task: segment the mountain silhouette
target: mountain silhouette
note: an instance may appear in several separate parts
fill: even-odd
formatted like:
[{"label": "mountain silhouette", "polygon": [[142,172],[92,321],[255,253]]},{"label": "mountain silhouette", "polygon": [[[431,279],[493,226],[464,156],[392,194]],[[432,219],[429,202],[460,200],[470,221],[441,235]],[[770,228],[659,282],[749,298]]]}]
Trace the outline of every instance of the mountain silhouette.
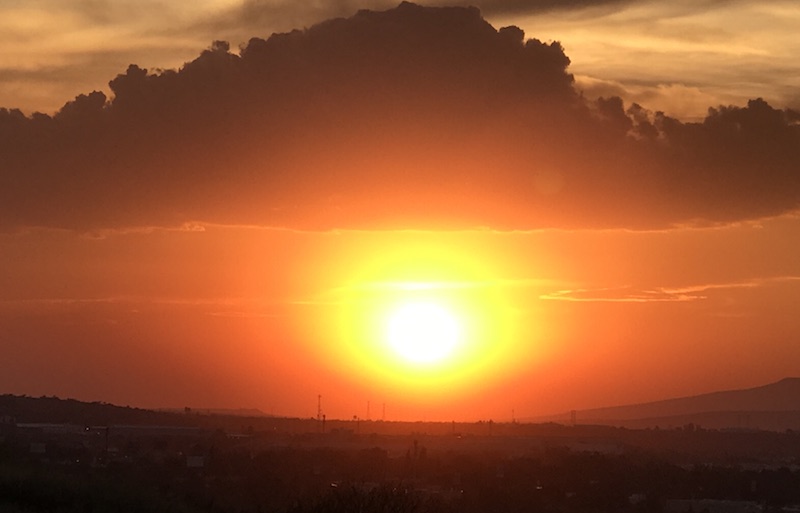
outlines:
[{"label": "mountain silhouette", "polygon": [[[737,428],[783,430],[800,428],[800,377],[789,377],[774,383],[752,388],[722,391],[645,403],[574,411],[575,422],[582,424],[605,424],[639,428],[661,426],[674,426],[693,423],[715,428]],[[562,414],[536,419],[563,422],[567,419],[571,420],[572,414]]]}]

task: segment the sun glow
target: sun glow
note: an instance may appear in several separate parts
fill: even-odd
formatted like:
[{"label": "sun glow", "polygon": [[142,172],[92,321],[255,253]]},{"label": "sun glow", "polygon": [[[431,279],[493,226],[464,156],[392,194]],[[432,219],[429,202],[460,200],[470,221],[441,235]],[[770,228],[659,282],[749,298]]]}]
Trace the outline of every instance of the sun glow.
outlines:
[{"label": "sun glow", "polygon": [[436,234],[395,232],[391,242],[369,247],[357,247],[357,257],[346,263],[341,284],[325,299],[332,307],[331,325],[307,326],[327,341],[325,353],[319,354],[334,369],[359,386],[431,404],[455,396],[469,397],[475,390],[510,377],[528,352],[529,345],[519,346],[517,338],[519,323],[517,311],[512,305],[507,283],[489,263],[498,260],[490,254],[491,248],[458,245],[437,240]]}]

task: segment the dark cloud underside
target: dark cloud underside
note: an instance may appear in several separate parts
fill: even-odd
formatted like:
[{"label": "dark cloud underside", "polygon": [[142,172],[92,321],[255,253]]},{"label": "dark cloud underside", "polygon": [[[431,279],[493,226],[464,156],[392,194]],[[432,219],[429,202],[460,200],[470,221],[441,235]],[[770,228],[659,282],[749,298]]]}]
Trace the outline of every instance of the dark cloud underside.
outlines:
[{"label": "dark cloud underside", "polygon": [[728,221],[779,214],[796,208],[800,194],[800,130],[797,112],[777,110],[757,99],[745,107],[717,108],[702,123],[686,124],[634,105],[626,108],[618,97],[589,103],[575,91],[562,46],[525,40],[519,28],[494,29],[472,8],[428,8],[405,3],[386,12],[362,11],[348,19],[334,19],[303,30],[250,41],[238,56],[219,42],[177,71],[150,73],[134,65],[110,82],[113,98],[96,93],[79,96],[53,117],[39,115],[29,118],[14,110],[0,110],[0,221],[5,229],[34,225],[86,229],[202,221],[264,224],[316,229],[339,227],[464,227],[529,228],[549,226],[599,226],[652,227],[695,220]]}]

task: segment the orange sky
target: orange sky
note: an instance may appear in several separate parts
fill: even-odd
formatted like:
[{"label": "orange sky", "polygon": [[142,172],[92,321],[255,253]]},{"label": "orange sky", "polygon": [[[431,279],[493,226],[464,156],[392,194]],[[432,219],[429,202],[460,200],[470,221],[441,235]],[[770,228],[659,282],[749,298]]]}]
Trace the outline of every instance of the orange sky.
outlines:
[{"label": "orange sky", "polygon": [[[148,407],[251,407],[281,415],[314,416],[318,393],[329,418],[370,417],[409,420],[508,420],[580,409],[757,385],[798,374],[800,262],[796,257],[800,230],[800,135],[786,76],[776,72],[724,85],[709,70],[690,85],[668,63],[694,51],[695,38],[646,31],[644,7],[609,1],[604,9],[527,12],[500,1],[483,5],[486,21],[475,10],[402,7],[381,13],[364,13],[288,35],[252,41],[239,51],[218,43],[200,54],[191,37],[237,34],[252,27],[235,16],[251,9],[300,24],[337,13],[292,10],[288,4],[205,2],[206,12],[226,13],[216,27],[197,13],[173,8],[168,13],[186,26],[171,38],[142,14],[122,23],[133,7],[120,0],[76,11],[57,27],[43,14],[47,1],[16,8],[15,29],[49,32],[49,37],[9,51],[0,62],[19,71],[0,85],[6,105],[53,111],[75,94],[84,93],[52,117],[0,110],[0,393],[71,397]],[[377,323],[386,305],[428,296],[451,306],[467,332],[461,356],[433,369],[413,368],[385,356]],[[75,69],[78,55],[96,63],[94,41],[108,30],[117,56],[136,57],[142,67],[90,67],[66,98],[55,100],[52,78]],[[722,32],[703,42],[709,54],[781,60],[779,31],[756,52],[748,35],[732,50]],[[664,65],[631,80],[625,59],[640,60],[646,44],[658,49]],[[61,64],[42,64],[42,51],[62,38],[74,45]],[[664,18],[662,25],[713,23],[705,11]],[[586,58],[584,51],[623,25],[617,44]],[[792,4],[773,2],[762,16],[797,16]],[[697,101],[738,104],[716,109],[697,124]],[[524,40],[557,38],[535,28],[564,29],[563,46]],[[177,71],[153,71],[152,66],[177,60],[191,61]],[[676,109],[657,114],[643,99]],[[496,29],[515,20],[526,32]],[[112,84],[91,86],[94,73]],[[598,102],[580,88],[607,95]],[[744,15],[755,7],[737,4]]]},{"label": "orange sky", "polygon": [[[1,329],[4,351],[2,389],[9,393],[65,396],[153,407],[256,407],[268,412],[301,416],[314,414],[316,394],[324,394],[326,412],[332,417],[366,416],[367,400],[376,419],[377,404],[387,403],[387,418],[474,419],[522,417],[609,404],[634,402],[719,389],[756,385],[797,373],[799,321],[793,311],[800,295],[800,271],[793,255],[800,218],[786,217],[760,223],[708,229],[677,229],[651,232],[546,230],[530,232],[398,232],[386,231],[300,232],[249,227],[207,226],[204,230],[110,233],[99,239],[64,231],[36,230],[0,237],[4,261]],[[513,319],[513,339],[505,343],[501,360],[442,389],[438,384],[419,391],[381,378],[369,361],[353,360],[334,320],[349,299],[339,292],[372,261],[408,245],[433,248],[479,260],[485,276],[466,276],[483,296],[500,296]]]}]

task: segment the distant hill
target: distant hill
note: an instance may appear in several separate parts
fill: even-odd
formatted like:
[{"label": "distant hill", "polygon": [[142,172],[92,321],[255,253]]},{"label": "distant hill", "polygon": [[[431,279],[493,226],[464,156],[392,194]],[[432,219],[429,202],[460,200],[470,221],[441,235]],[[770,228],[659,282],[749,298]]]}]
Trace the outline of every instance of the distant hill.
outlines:
[{"label": "distant hill", "polygon": [[[793,377],[763,386],[747,389],[723,391],[646,403],[575,411],[575,421],[580,424],[592,424],[611,425],[634,428],[661,427],[674,427],[691,423],[718,429],[726,428],[780,430],[800,429],[800,378]],[[571,422],[571,413],[532,419],[536,421],[552,421],[564,423]]]},{"label": "distant hill", "polygon": [[17,423],[57,423],[81,425],[136,424],[156,425],[161,424],[180,425],[188,423],[184,416],[165,412],[159,412],[137,408],[117,406],[112,404],[97,402],[85,402],[72,399],[61,399],[57,397],[33,397],[4,394],[0,396],[0,416],[12,417]]},{"label": "distant hill", "polygon": [[151,426],[192,427],[210,430],[221,429],[230,433],[237,433],[250,429],[254,430],[315,431],[315,421],[299,419],[291,419],[269,416],[257,409],[193,409],[187,408],[168,411],[157,411],[99,402],[86,402],[73,399],[63,399],[53,396],[32,397],[0,394],[0,423],[25,424],[62,424],[82,426]]},{"label": "distant hill", "polygon": [[[692,424],[714,429],[752,429],[778,431],[792,430],[800,431],[800,378],[786,378],[775,383],[748,389],[723,391],[646,403],[575,411],[576,424],[616,426],[635,429],[652,428],[672,428]],[[0,418],[11,418],[17,423],[59,423],[79,425],[163,425],[220,428],[233,432],[251,428],[258,430],[272,430],[278,428],[293,432],[315,432],[318,428],[315,419],[293,419],[269,416],[256,409],[221,410],[189,409],[166,411],[155,411],[97,402],[85,402],[54,397],[31,397],[0,394]],[[517,420],[528,423],[572,423],[571,412],[563,414]],[[330,420],[329,428],[353,429],[352,422]]]},{"label": "distant hill", "polygon": [[272,417],[273,415],[268,414],[259,409],[253,408],[240,408],[236,409],[222,408],[188,408],[161,408],[155,411],[174,413],[192,413],[204,415],[219,415],[228,416],[251,417]]}]

